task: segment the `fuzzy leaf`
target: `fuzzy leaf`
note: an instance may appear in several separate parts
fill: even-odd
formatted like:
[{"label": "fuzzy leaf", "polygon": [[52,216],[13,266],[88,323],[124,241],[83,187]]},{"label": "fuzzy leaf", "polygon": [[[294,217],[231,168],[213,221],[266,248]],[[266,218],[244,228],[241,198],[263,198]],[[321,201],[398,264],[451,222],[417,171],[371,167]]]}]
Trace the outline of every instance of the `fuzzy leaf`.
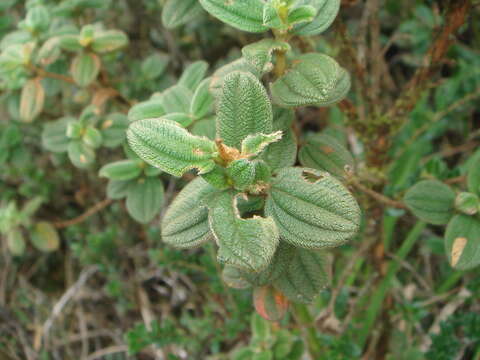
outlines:
[{"label": "fuzzy leaf", "polygon": [[285,296],[280,292],[272,286],[264,286],[255,288],[253,294],[253,300],[256,311],[260,315],[265,319],[269,321],[278,321],[282,319],[285,315],[288,309],[289,302]]},{"label": "fuzzy leaf", "polygon": [[290,70],[284,75],[271,84],[271,90],[273,99],[276,104],[286,107],[313,106],[327,106],[332,105],[342,100],[347,94],[350,88],[350,76],[334,59],[326,55],[315,53],[310,53],[296,57]]},{"label": "fuzzy leaf", "polygon": [[235,71],[239,71],[249,73],[258,78],[261,76],[261,72],[260,72],[250,63],[244,58],[241,58],[237,60],[227,64],[221,67],[215,71],[212,77],[210,85],[210,91],[215,98],[218,98],[222,93],[223,86],[224,82],[226,76]]},{"label": "fuzzy leaf", "polygon": [[128,43],[128,39],[127,35],[123,32],[118,30],[109,30],[96,33],[91,44],[91,47],[94,52],[102,54],[114,51],[126,46]]},{"label": "fuzzy leaf", "polygon": [[304,5],[295,8],[290,11],[288,15],[288,21],[289,25],[293,25],[307,22],[311,22],[315,17],[317,13],[317,9],[312,6],[308,5]]},{"label": "fuzzy leaf", "polygon": [[333,137],[325,134],[316,134],[306,137],[305,145],[300,149],[299,156],[300,163],[304,166],[326,171],[342,179],[346,174],[345,169],[346,165],[353,169],[354,165],[354,159],[348,149],[347,149]]},{"label": "fuzzy leaf", "polygon": [[195,121],[191,129],[192,134],[203,137],[205,137],[211,140],[215,140],[216,136],[216,132],[215,128],[216,122],[214,117],[209,117],[211,118],[207,118]]},{"label": "fuzzy leaf", "polygon": [[147,119],[159,118],[165,115],[166,113],[163,103],[160,99],[153,99],[148,101],[142,102],[135,105],[131,108],[128,114],[128,119],[133,122],[133,121]]},{"label": "fuzzy leaf", "polygon": [[117,200],[121,199],[127,196],[129,187],[133,182],[131,181],[114,180],[109,182],[107,186],[107,194],[108,198],[112,199]]},{"label": "fuzzy leaf", "polygon": [[173,29],[188,23],[198,17],[203,11],[201,6],[197,0],[167,0],[163,8],[162,13],[162,21],[165,27],[169,29]]},{"label": "fuzzy leaf", "polygon": [[465,215],[456,215],[448,224],[445,235],[445,243],[446,251],[450,264],[455,268],[459,270],[468,270],[480,265],[480,220],[474,217]]},{"label": "fuzzy leaf", "polygon": [[268,266],[272,259],[279,242],[278,231],[272,218],[255,217],[248,219],[241,219],[238,209],[236,197],[232,191],[224,191],[211,200],[209,206],[209,224],[219,247],[217,258],[220,263],[231,265],[239,268],[254,272],[260,272]]},{"label": "fuzzy leaf", "polygon": [[142,172],[142,162],[137,160],[124,160],[111,163],[106,165],[101,168],[99,172],[99,177],[105,177],[111,180],[130,180],[139,177]]},{"label": "fuzzy leaf", "polygon": [[233,72],[225,77],[223,87],[223,91],[220,97],[217,112],[217,135],[226,145],[240,149],[241,143],[248,135],[260,133],[270,133],[272,130],[272,108],[266,90],[256,77],[248,73],[240,72]]},{"label": "fuzzy leaf", "polygon": [[263,151],[267,146],[278,141],[282,138],[282,131],[278,131],[270,134],[256,134],[247,136],[242,142],[241,151],[242,155],[248,156],[252,156],[257,155]]},{"label": "fuzzy leaf", "polygon": [[446,224],[453,215],[455,196],[454,191],[447,185],[435,180],[425,180],[418,183],[408,190],[404,198],[405,203],[415,216],[422,220],[432,224],[439,225]]},{"label": "fuzzy leaf", "polygon": [[95,54],[91,53],[83,53],[76,56],[72,62],[71,71],[73,78],[78,85],[82,87],[86,87],[96,79],[98,75],[100,70],[101,64],[100,58]]},{"label": "fuzzy leaf", "polygon": [[242,191],[247,189],[253,193],[258,193],[265,188],[265,186],[271,178],[271,170],[265,162],[260,160],[255,160],[251,161],[246,159],[239,159],[230,163],[226,170],[228,175],[233,181],[235,188]]},{"label": "fuzzy leaf", "polygon": [[95,154],[94,149],[87,145],[83,142],[79,140],[69,141],[68,148],[68,154],[69,158],[74,165],[79,168],[87,168],[95,162]]},{"label": "fuzzy leaf", "polygon": [[85,132],[82,138],[83,142],[87,145],[95,149],[100,147],[102,144],[103,139],[100,131],[92,126],[88,126],[85,130]]},{"label": "fuzzy leaf", "polygon": [[39,78],[35,79],[28,80],[22,88],[20,104],[20,117],[21,121],[29,123],[33,121],[42,111],[44,106],[45,100],[45,91],[41,83]]},{"label": "fuzzy leaf", "polygon": [[35,247],[41,251],[47,252],[56,251],[59,247],[60,241],[58,233],[54,226],[48,222],[42,221],[35,224],[30,234],[32,243]]},{"label": "fuzzy leaf", "polygon": [[192,100],[190,108],[190,112],[195,119],[200,119],[204,117],[209,114],[212,110],[214,98],[210,92],[209,87],[211,82],[211,78],[207,78],[200,83],[196,89],[194,94]]},{"label": "fuzzy leaf", "polygon": [[275,282],[275,287],[283,293],[290,301],[295,302],[310,303],[319,293],[322,288],[328,285],[329,281],[330,265],[327,257],[325,253],[321,251],[314,251],[297,248],[295,254],[291,259],[286,271]]},{"label": "fuzzy leaf", "polygon": [[317,11],[316,15],[312,21],[308,23],[300,24],[295,27],[294,34],[302,36],[308,36],[317,35],[325,31],[332,24],[336,17],[339,11],[340,7],[341,0],[302,0],[299,4],[303,3],[307,5],[310,5],[316,9]]},{"label": "fuzzy leaf", "polygon": [[232,187],[231,181],[228,176],[226,170],[223,166],[215,165],[212,171],[205,174],[201,175],[204,180],[214,187],[220,190],[224,190]]},{"label": "fuzzy leaf", "polygon": [[472,162],[472,163],[469,168],[468,172],[467,181],[469,191],[476,194],[480,196],[480,158],[476,161]]},{"label": "fuzzy leaf", "polygon": [[207,139],[194,136],[189,133],[175,122],[167,119],[143,119],[135,122],[131,124],[127,132],[128,141],[130,146],[141,159],[153,166],[159,168],[163,171],[175,176],[180,177],[186,172],[194,168],[198,169],[200,174],[205,173],[213,169],[215,165],[213,158],[216,153],[216,148],[215,143]]},{"label": "fuzzy leaf", "polygon": [[201,245],[212,238],[208,222],[208,211],[206,206],[203,202],[204,198],[218,191],[201,178],[199,177],[188,184],[172,202],[164,215],[161,226],[162,230],[162,240],[169,245],[182,249],[194,247]]},{"label": "fuzzy leaf", "polygon": [[164,91],[161,95],[160,100],[166,113],[166,114],[175,113],[189,113],[190,107],[190,102],[193,95],[190,89],[182,85],[176,85]]},{"label": "fuzzy leaf", "polygon": [[214,16],[227,24],[244,31],[256,33],[268,31],[268,27],[263,25],[263,12],[264,2],[261,0],[199,0],[204,9]]},{"label": "fuzzy leaf", "polygon": [[115,113],[109,115],[100,125],[103,140],[102,145],[106,147],[113,148],[118,146],[122,144],[125,140],[125,134],[128,127],[129,122],[127,117],[123,114],[119,113]]},{"label": "fuzzy leaf", "polygon": [[359,229],[360,221],[360,210],[356,201],[349,191],[336,179],[328,173],[317,170],[305,168],[285,168],[280,170],[274,179],[267,199],[265,211],[266,215],[273,217],[279,229],[280,234],[283,239],[295,246],[313,249],[340,246],[354,236]]},{"label": "fuzzy leaf", "polygon": [[265,39],[260,41],[246,46],[242,49],[242,53],[246,61],[253,65],[257,70],[258,72],[263,73],[271,71],[273,68],[272,60],[273,54],[275,50],[281,50],[285,52],[290,51],[291,49],[290,45],[285,42],[272,39]]},{"label": "fuzzy leaf", "polygon": [[53,152],[58,153],[67,152],[70,139],[67,136],[67,129],[69,124],[75,122],[75,118],[66,117],[56,121],[47,123],[45,125],[42,134],[42,146],[46,149]]},{"label": "fuzzy leaf", "polygon": [[126,205],[128,213],[138,222],[145,224],[152,220],[160,211],[162,207],[164,199],[164,189],[163,184],[158,178],[141,178],[129,185],[127,196]]},{"label": "fuzzy leaf", "polygon": [[236,289],[245,289],[251,287],[250,283],[243,275],[240,269],[230,265],[226,265],[222,272],[222,278],[225,283],[230,287]]},{"label": "fuzzy leaf", "polygon": [[183,86],[193,92],[199,85],[204,78],[209,66],[205,61],[196,61],[188,66],[184,71],[181,76],[178,83],[181,86]]}]

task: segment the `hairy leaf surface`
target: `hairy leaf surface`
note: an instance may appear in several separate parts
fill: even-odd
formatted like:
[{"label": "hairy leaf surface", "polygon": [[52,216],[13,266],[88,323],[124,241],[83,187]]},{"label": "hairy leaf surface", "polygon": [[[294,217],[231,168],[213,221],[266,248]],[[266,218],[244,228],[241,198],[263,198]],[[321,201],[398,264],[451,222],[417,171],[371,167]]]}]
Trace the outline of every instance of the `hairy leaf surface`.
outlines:
[{"label": "hairy leaf surface", "polygon": [[162,13],[162,21],[165,27],[169,29],[173,29],[182,25],[186,24],[194,19],[202,13],[202,8],[198,1],[199,0],[167,0],[163,8]]},{"label": "hairy leaf surface", "polygon": [[160,179],[154,178],[142,178],[130,184],[128,189],[126,205],[128,213],[137,221],[144,224],[152,220],[160,211],[164,200],[164,191],[163,184]]},{"label": "hairy leaf surface", "polygon": [[336,17],[339,11],[341,2],[340,0],[303,0],[299,3],[302,3],[313,6],[317,11],[316,15],[311,22],[307,23],[300,24],[296,26],[294,32],[296,35],[307,36],[317,35],[325,31],[332,24]]},{"label": "hairy leaf surface", "polygon": [[458,270],[467,270],[480,265],[480,220],[475,217],[464,215],[456,215],[448,224],[445,235],[445,245],[447,256],[451,265]]}]

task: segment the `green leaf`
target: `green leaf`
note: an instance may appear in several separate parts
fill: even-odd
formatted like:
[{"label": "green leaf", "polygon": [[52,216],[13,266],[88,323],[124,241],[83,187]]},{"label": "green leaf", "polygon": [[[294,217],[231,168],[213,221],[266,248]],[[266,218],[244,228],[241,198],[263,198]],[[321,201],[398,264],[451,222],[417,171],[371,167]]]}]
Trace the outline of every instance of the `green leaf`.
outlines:
[{"label": "green leaf", "polygon": [[51,252],[56,250],[59,248],[60,242],[59,236],[57,231],[53,225],[48,222],[42,221],[35,224],[30,234],[32,243],[38,250],[46,252]]},{"label": "green leaf", "polygon": [[118,146],[122,144],[125,140],[126,136],[125,135],[129,123],[128,118],[123,114],[119,113],[115,113],[107,116],[103,122],[100,125],[103,141],[102,145],[109,148],[113,148]]},{"label": "green leaf", "polygon": [[70,123],[74,122],[76,120],[74,118],[66,117],[56,121],[45,124],[42,134],[42,146],[48,150],[56,153],[60,153],[67,152],[70,140],[67,136],[67,129]]},{"label": "green leaf", "polygon": [[181,126],[185,128],[191,125],[194,120],[192,116],[188,114],[184,113],[171,113],[164,117],[166,118],[177,123]]},{"label": "green leaf", "polygon": [[259,73],[263,73],[270,72],[274,68],[272,61],[274,51],[279,50],[286,52],[290,51],[291,49],[290,45],[287,42],[279,41],[272,39],[265,39],[260,41],[246,46],[242,49],[242,53],[246,61],[255,67]]},{"label": "green leaf", "polygon": [[263,151],[267,146],[278,141],[282,138],[282,131],[278,131],[270,134],[256,134],[247,136],[242,142],[241,147],[241,151],[242,155],[248,156],[252,156],[257,155]]},{"label": "green leaf", "polygon": [[164,26],[169,29],[173,29],[182,25],[186,24],[190,22],[199,16],[203,11],[201,6],[197,0],[167,0],[163,8],[162,13],[162,21]]},{"label": "green leaf", "polygon": [[210,185],[202,178],[198,177],[187,185],[173,201],[167,210],[163,218],[161,226],[162,230],[162,240],[169,245],[179,248],[189,248],[201,245],[213,238],[208,223],[208,210],[203,200],[208,196],[218,191],[218,190]]},{"label": "green leaf", "polygon": [[190,108],[190,112],[194,117],[196,119],[200,119],[211,113],[213,107],[214,99],[212,95],[209,90],[211,78],[206,78],[208,79],[203,80],[196,89],[194,94],[192,100]]},{"label": "green leaf", "polygon": [[251,317],[251,321],[250,326],[253,340],[261,343],[265,343],[270,340],[271,336],[272,336],[271,331],[270,325],[267,321],[257,314],[253,313]]},{"label": "green leaf", "polygon": [[248,348],[242,348],[234,353],[232,360],[251,360],[254,355],[254,353],[252,349]]},{"label": "green leaf", "polygon": [[480,202],[479,198],[476,194],[465,192],[461,192],[456,196],[455,203],[455,207],[458,211],[463,213],[467,215],[475,215],[480,209]]},{"label": "green leaf", "polygon": [[251,286],[250,282],[246,279],[241,271],[237,268],[233,266],[226,265],[222,272],[222,280],[230,287],[236,289],[245,289]]},{"label": "green leaf", "polygon": [[166,113],[163,103],[160,99],[153,99],[148,101],[142,102],[135,105],[131,108],[128,114],[128,119],[132,122],[138,120],[148,119],[159,118],[165,115]]},{"label": "green leaf", "polygon": [[210,226],[219,247],[217,257],[220,263],[234,266],[243,269],[255,272],[260,272],[268,266],[272,259],[279,241],[278,231],[272,218],[255,217],[248,219],[241,219],[238,209],[236,197],[232,191],[224,191],[216,196],[209,205],[209,220]]},{"label": "green leaf", "polygon": [[212,171],[205,174],[201,175],[203,179],[216,188],[220,190],[224,190],[231,187],[232,183],[228,176],[225,168],[216,164]]},{"label": "green leaf", "polygon": [[164,74],[169,62],[169,55],[162,53],[154,53],[146,58],[142,63],[141,68],[142,73],[146,79],[153,80]]},{"label": "green leaf", "polygon": [[230,0],[226,2],[225,0],[199,0],[204,9],[214,16],[227,24],[244,31],[256,33],[268,31],[268,27],[263,25],[263,12],[264,2],[261,0]]},{"label": "green leaf", "polygon": [[274,172],[282,168],[292,166],[295,164],[297,157],[297,142],[296,137],[291,127],[291,125],[294,119],[294,114],[293,110],[274,107],[274,114],[273,131],[282,131],[282,139],[274,143],[269,145],[261,155],[261,157],[271,168]]},{"label": "green leaf", "polygon": [[450,264],[455,268],[459,270],[468,270],[480,265],[480,220],[477,218],[465,215],[456,215],[448,224],[445,235],[445,245],[446,251]]},{"label": "green leaf", "polygon": [[339,246],[349,240],[357,233],[360,223],[360,209],[355,199],[342,183],[328,173],[318,170],[303,168],[285,168],[280,170],[274,179],[267,199],[265,211],[266,215],[273,217],[279,229],[280,234],[283,239],[295,246],[313,249]]},{"label": "green leaf", "polygon": [[83,125],[80,121],[74,121],[70,123],[69,122],[67,129],[66,134],[69,139],[77,139],[77,140],[81,138],[83,133],[85,129]]},{"label": "green leaf", "polygon": [[101,168],[99,172],[99,177],[105,177],[111,180],[130,180],[139,177],[143,170],[142,167],[143,162],[136,160],[123,160],[112,163],[106,165]]},{"label": "green leaf", "polygon": [[79,140],[69,141],[68,148],[68,154],[69,158],[74,165],[79,168],[87,168],[95,162],[95,154],[94,149]]},{"label": "green leaf", "polygon": [[29,9],[23,24],[25,28],[34,33],[38,33],[43,32],[47,30],[51,22],[51,17],[49,12],[46,7],[41,5],[37,5]]},{"label": "green leaf", "polygon": [[85,87],[92,83],[96,79],[98,75],[100,70],[101,64],[100,58],[95,54],[91,53],[82,53],[75,57],[72,63],[71,70],[72,76],[75,82],[81,87]]},{"label": "green leaf", "polygon": [[179,84],[172,87],[164,91],[161,95],[160,100],[166,113],[166,114],[175,113],[189,113],[190,107],[190,103],[193,96],[191,90],[184,86]]},{"label": "green leaf", "polygon": [[295,27],[294,34],[302,36],[310,36],[317,35],[323,32],[328,29],[335,19],[338,13],[340,8],[341,0],[304,0],[300,3],[302,3],[313,6],[317,10],[317,14],[311,22],[304,24],[300,24]]},{"label": "green leaf", "polygon": [[311,22],[315,17],[317,13],[317,9],[315,7],[308,5],[304,5],[295,8],[290,11],[288,15],[288,23],[289,25],[293,25],[307,22]]},{"label": "green leaf", "polygon": [[327,106],[332,105],[342,100],[347,94],[350,88],[350,76],[334,59],[326,55],[315,53],[309,53],[294,58],[292,67],[282,76],[271,85],[271,89],[273,101],[278,105],[286,107],[315,106]]},{"label": "green leaf", "polygon": [[59,40],[59,44],[62,49],[67,51],[76,52],[81,51],[83,48],[81,44],[79,42],[79,36],[77,35],[71,34],[68,34],[60,36]]},{"label": "green leaf", "polygon": [[213,73],[210,85],[210,91],[215,98],[218,98],[222,93],[223,86],[224,82],[226,76],[235,71],[239,71],[249,73],[258,78],[261,76],[261,73],[251,64],[244,58],[239,59],[227,64],[221,67]]},{"label": "green leaf", "polygon": [[118,30],[109,30],[96,33],[91,44],[91,48],[94,52],[102,54],[114,51],[124,47],[128,44],[128,39],[127,35],[123,32]]},{"label": "green leaf", "polygon": [[145,224],[152,220],[160,211],[162,207],[164,199],[164,189],[163,184],[159,179],[150,177],[148,178],[142,178],[131,184],[128,189],[126,204],[127,211],[136,221]]},{"label": "green leaf", "polygon": [[184,71],[181,76],[178,83],[181,86],[183,86],[191,91],[195,91],[196,89],[204,78],[209,66],[205,61],[196,61],[188,66]]},{"label": "green leaf", "polygon": [[476,194],[480,196],[480,157],[477,161],[473,161],[469,168],[467,178],[467,182],[469,191]]},{"label": "green leaf", "polygon": [[418,183],[408,190],[404,198],[405,203],[415,216],[426,222],[437,225],[442,225],[447,223],[453,215],[455,196],[454,191],[447,185],[435,180],[425,180]]},{"label": "green leaf", "polygon": [[112,199],[117,200],[124,198],[127,196],[129,187],[132,183],[132,181],[126,181],[114,180],[109,182],[107,186],[107,194],[108,198]]},{"label": "green leaf", "polygon": [[289,302],[288,301],[284,294],[279,291],[271,285],[260,287],[256,287],[253,292],[253,302],[257,313],[263,318],[269,321],[278,321],[282,319],[285,315],[288,309]]},{"label": "green leaf", "polygon": [[264,190],[271,177],[271,170],[265,162],[261,160],[255,160],[251,161],[246,159],[241,159],[233,161],[229,164],[226,170],[228,175],[233,181],[235,188],[242,191],[248,189],[249,193],[257,194]]},{"label": "green leaf", "polygon": [[42,111],[44,107],[45,99],[45,91],[41,83],[39,78],[28,80],[22,88],[20,104],[20,117],[21,121],[29,123],[33,121]]},{"label": "green leaf", "polygon": [[340,178],[344,178],[346,174],[345,167],[347,166],[352,169],[354,168],[354,161],[353,157],[347,148],[346,148],[333,137],[325,134],[314,134],[306,137],[305,144],[300,150],[299,155],[300,163],[304,166],[326,171]]},{"label": "green leaf", "polygon": [[272,109],[267,92],[258,79],[249,73],[239,72],[233,72],[225,77],[223,87],[223,91],[220,97],[217,112],[217,135],[226,145],[240,149],[241,143],[248,135],[260,133],[270,133],[272,130]]},{"label": "green leaf", "polygon": [[26,246],[26,242],[22,233],[20,229],[16,228],[13,228],[7,233],[6,238],[8,248],[11,254],[15,256],[22,256],[25,252]]},{"label": "green leaf", "polygon": [[308,250],[297,248],[295,254],[291,259],[286,271],[275,282],[275,287],[283,293],[290,301],[295,302],[309,303],[319,294],[321,289],[327,286],[329,282],[330,266],[326,252]]},{"label": "green leaf", "polygon": [[252,358],[252,360],[273,360],[273,355],[271,351],[269,350],[264,350],[259,353],[255,353]]},{"label": "green leaf", "polygon": [[102,144],[103,139],[100,131],[92,126],[88,126],[85,130],[85,132],[82,138],[83,142],[89,146],[95,149],[100,147]]},{"label": "green leaf", "polygon": [[216,119],[213,117],[209,118],[207,118],[195,121],[191,129],[192,134],[197,135],[195,136],[205,137],[211,140],[215,140],[216,136]]},{"label": "green leaf", "polygon": [[127,137],[129,145],[140,158],[151,165],[158,168],[172,175],[179,177],[188,171],[195,168],[199,170],[199,175],[212,170],[215,165],[213,159],[216,155],[216,148],[215,143],[207,139],[194,136],[189,133],[175,122],[165,119],[143,119],[135,122],[131,124],[127,132]]}]

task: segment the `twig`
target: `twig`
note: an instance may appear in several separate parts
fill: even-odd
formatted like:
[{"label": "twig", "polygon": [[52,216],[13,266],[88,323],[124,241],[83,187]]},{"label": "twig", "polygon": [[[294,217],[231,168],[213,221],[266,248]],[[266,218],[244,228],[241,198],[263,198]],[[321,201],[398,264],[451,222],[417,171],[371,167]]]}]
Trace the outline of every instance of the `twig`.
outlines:
[{"label": "twig", "polygon": [[70,220],[55,222],[54,225],[57,229],[61,229],[74,225],[78,224],[84,221],[90,217],[91,216],[107,207],[114,202],[113,201],[112,199],[105,199],[90,208],[81,215],[77,217]]},{"label": "twig", "polygon": [[350,184],[351,184],[358,189],[377,201],[391,207],[399,209],[407,209],[406,205],[404,203],[389,198],[384,195],[373,190],[360,183],[358,180],[353,177],[352,177],[348,180]]},{"label": "twig", "polygon": [[108,355],[120,353],[124,353],[128,352],[128,346],[124,345],[114,345],[94,352],[87,357],[86,360],[94,360],[103,358],[107,356]]}]

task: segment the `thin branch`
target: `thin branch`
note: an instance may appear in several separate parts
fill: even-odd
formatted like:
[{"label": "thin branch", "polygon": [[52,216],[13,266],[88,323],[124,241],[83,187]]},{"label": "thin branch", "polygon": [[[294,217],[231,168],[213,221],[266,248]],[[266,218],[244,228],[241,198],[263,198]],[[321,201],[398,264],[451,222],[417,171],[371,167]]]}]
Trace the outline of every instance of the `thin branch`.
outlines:
[{"label": "thin branch", "polygon": [[90,208],[81,215],[77,217],[70,220],[55,222],[54,225],[57,229],[61,229],[84,222],[86,219],[107,207],[113,203],[113,199],[105,199]]},{"label": "thin branch", "polygon": [[356,179],[352,177],[347,181],[359,190],[363,192],[368,195],[375,200],[388,206],[399,209],[407,209],[406,205],[402,202],[391,199],[382,194],[375,191],[369,188],[362,184]]}]

